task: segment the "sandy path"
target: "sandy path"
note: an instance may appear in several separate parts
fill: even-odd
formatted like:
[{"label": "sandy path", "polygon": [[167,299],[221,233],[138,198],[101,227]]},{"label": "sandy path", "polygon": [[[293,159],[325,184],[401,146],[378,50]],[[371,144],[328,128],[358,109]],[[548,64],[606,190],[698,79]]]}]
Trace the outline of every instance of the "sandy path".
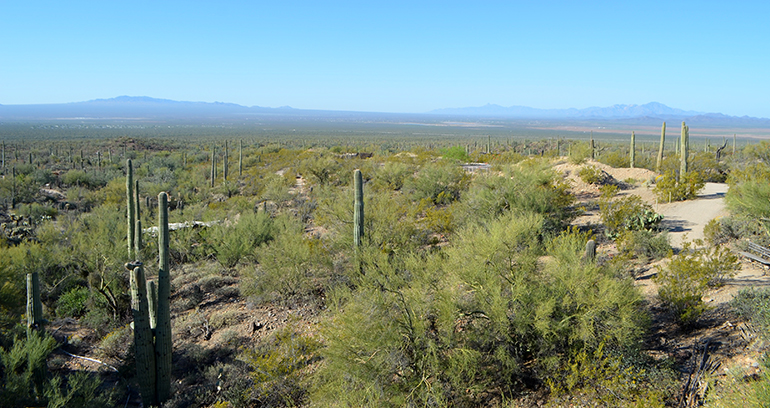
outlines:
[{"label": "sandy path", "polygon": [[704,239],[703,230],[704,226],[712,219],[728,214],[724,204],[724,196],[728,189],[727,184],[719,183],[707,183],[698,196],[698,199],[657,205],[656,211],[664,216],[663,227],[668,230],[672,246],[680,249],[685,236],[687,240]]}]

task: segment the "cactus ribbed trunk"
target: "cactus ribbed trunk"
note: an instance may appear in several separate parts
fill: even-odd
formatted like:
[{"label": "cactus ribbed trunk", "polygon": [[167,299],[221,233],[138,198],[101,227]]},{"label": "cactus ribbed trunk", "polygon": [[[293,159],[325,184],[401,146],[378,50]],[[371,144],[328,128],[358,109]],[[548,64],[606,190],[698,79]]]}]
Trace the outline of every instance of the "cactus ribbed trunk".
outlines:
[{"label": "cactus ribbed trunk", "polygon": [[689,135],[688,128],[683,120],[682,124],[680,142],[681,143],[680,150],[680,165],[679,182],[683,181],[686,174],[688,170],[687,166],[689,141]]},{"label": "cactus ribbed trunk", "polygon": [[126,184],[127,188],[127,226],[128,256],[129,260],[134,260],[136,255],[134,251],[135,239],[134,241],[136,224],[136,212],[134,196],[134,190],[133,167],[131,158],[126,160],[127,176]]},{"label": "cactus ribbed trunk", "polygon": [[40,295],[40,287],[39,274],[36,272],[26,274],[27,286],[27,325],[28,329],[42,329],[43,322],[42,317],[42,305]]},{"label": "cactus ribbed trunk", "polygon": [[156,335],[155,339],[157,395],[158,401],[162,403],[170,397],[170,382],[172,351],[172,345],[170,315],[170,276],[169,253],[168,206],[168,197],[165,192],[161,192],[158,197],[159,229],[158,241],[159,259],[159,268],[157,282],[157,302]]},{"label": "cactus ribbed trunk", "polygon": [[147,292],[147,296],[149,312],[149,317],[150,327],[153,331],[156,327],[157,309],[157,287],[155,281],[146,281]]},{"label": "cactus ribbed trunk", "polygon": [[596,256],[596,244],[595,240],[591,239],[586,244],[585,250],[584,259],[588,261],[594,261]]},{"label": "cactus ribbed trunk", "polygon": [[590,140],[591,158],[593,160],[595,160],[595,144],[592,131],[591,132]]},{"label": "cactus ribbed trunk", "polygon": [[354,243],[355,247],[359,247],[364,236],[364,213],[363,190],[363,181],[361,171],[357,169],[354,172],[354,193],[355,197],[354,210]]},{"label": "cactus ribbed trunk", "polygon": [[634,168],[635,166],[635,132],[632,131],[631,139],[630,152],[630,168]]},{"label": "cactus ribbed trunk", "polygon": [[135,179],[135,187],[134,191],[135,203],[135,212],[136,224],[134,234],[134,241],[135,259],[140,260],[141,254],[141,250],[143,245],[142,240],[142,228],[140,212],[140,202],[139,185],[139,181]]},{"label": "cactus ribbed trunk", "polygon": [[215,157],[216,151],[214,146],[212,149],[211,157],[210,186],[213,188],[215,184],[216,172],[216,155]]},{"label": "cactus ribbed trunk", "polygon": [[141,263],[132,263],[133,268],[130,273],[130,289],[134,328],[135,356],[137,375],[142,400],[145,406],[157,405],[156,379],[156,370],[155,353],[149,313],[149,307],[144,274]]},{"label": "cactus ribbed trunk", "polygon": [[663,122],[661,132],[660,144],[657,158],[656,163],[656,172],[660,174],[663,157],[664,151],[665,136],[666,126],[666,122]]},{"label": "cactus ribbed trunk", "polygon": [[224,152],[223,163],[223,181],[227,182],[228,172],[228,144],[226,140],[225,142]]}]

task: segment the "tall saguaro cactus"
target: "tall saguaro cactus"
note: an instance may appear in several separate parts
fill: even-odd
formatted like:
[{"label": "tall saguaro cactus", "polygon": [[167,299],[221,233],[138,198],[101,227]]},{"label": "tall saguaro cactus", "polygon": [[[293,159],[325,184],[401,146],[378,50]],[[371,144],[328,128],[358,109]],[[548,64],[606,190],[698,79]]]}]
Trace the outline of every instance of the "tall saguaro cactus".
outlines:
[{"label": "tall saguaro cactus", "polygon": [[593,132],[591,130],[590,140],[591,158],[593,160],[595,160],[595,144],[593,136]]},{"label": "tall saguaro cactus", "polygon": [[212,148],[211,159],[211,163],[210,186],[213,188],[215,184],[216,172],[216,150],[215,146],[213,147]]},{"label": "tall saguaro cactus", "polygon": [[135,259],[140,259],[142,246],[142,228],[140,212],[140,202],[139,185],[139,181],[135,180],[134,196],[135,200],[135,216],[136,220],[135,222],[134,241]]},{"label": "tall saguaro cactus", "polygon": [[151,317],[146,289],[145,278],[141,262],[128,263],[130,270],[130,287],[132,311],[134,322],[135,359],[136,363],[137,377],[143,402],[145,406],[155,405],[157,400],[156,381],[156,369],[155,352],[151,327]]},{"label": "tall saguaro cactus", "polygon": [[38,329],[42,328],[43,321],[42,316],[42,305],[40,295],[40,287],[39,274],[36,272],[26,274],[27,288],[27,325],[28,329]]},{"label": "tall saguaro cactus", "polygon": [[127,215],[128,219],[127,224],[128,229],[127,230],[128,252],[129,260],[134,260],[136,255],[134,251],[135,242],[136,212],[134,196],[134,190],[133,167],[131,159],[127,159],[126,163],[127,181],[126,179],[127,193]]},{"label": "tall saguaro cactus", "polygon": [[157,307],[155,343],[157,395],[158,401],[162,402],[168,399],[170,392],[172,345],[170,314],[170,275],[169,252],[168,205],[168,194],[162,191],[158,196],[159,232],[158,238],[159,258],[159,267],[157,283]]},{"label": "tall saguaro cactus", "polygon": [[354,208],[354,243],[355,247],[360,247],[362,239],[364,235],[364,213],[363,190],[363,181],[361,171],[357,168],[354,172],[354,193],[355,197]]},{"label": "tall saguaro cactus", "polygon": [[632,131],[631,139],[630,152],[630,168],[634,168],[635,166],[635,132]]},{"label": "tall saguaro cactus", "polygon": [[656,163],[656,173],[660,173],[663,157],[665,140],[666,122],[663,122],[661,132],[660,144],[657,158]]},{"label": "tall saguaro cactus", "polygon": [[224,150],[223,165],[223,181],[227,182],[228,172],[228,144],[226,140],[225,142]]},{"label": "tall saguaro cactus", "polygon": [[688,158],[689,148],[689,129],[683,120],[682,124],[680,142],[681,143],[680,150],[680,168],[679,181],[683,181],[688,169],[687,162]]}]

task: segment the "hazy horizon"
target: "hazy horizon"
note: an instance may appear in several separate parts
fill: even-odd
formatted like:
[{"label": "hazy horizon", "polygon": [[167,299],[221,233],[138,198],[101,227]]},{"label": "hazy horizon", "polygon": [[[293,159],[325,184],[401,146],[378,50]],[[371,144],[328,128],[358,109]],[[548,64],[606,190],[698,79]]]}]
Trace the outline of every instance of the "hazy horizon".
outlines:
[{"label": "hazy horizon", "polygon": [[441,2],[363,4],[352,2],[302,2],[267,4],[235,2],[215,5],[172,1],[160,3],[134,2],[129,4],[84,2],[45,4],[9,3],[0,17],[0,50],[6,62],[0,66],[0,105],[66,103],[133,95],[180,101],[230,102],[246,106],[369,112],[422,113],[444,108],[480,107],[487,104],[553,109],[601,107],[619,104],[642,105],[652,101],[680,109],[739,116],[770,117],[764,95],[770,93],[770,81],[763,70],[770,58],[764,51],[770,28],[764,23],[770,4],[759,2],[648,2],[639,4],[550,2],[533,4]]}]

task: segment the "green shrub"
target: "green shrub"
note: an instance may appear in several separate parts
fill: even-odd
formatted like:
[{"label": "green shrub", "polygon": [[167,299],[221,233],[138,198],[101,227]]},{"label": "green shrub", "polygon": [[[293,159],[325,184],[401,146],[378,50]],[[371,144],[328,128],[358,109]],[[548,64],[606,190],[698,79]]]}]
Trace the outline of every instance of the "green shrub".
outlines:
[{"label": "green shrub", "polygon": [[730,306],[740,317],[749,321],[755,326],[756,332],[766,339],[770,339],[770,289],[760,289],[750,288],[741,290],[731,301]]},{"label": "green shrub", "polygon": [[206,232],[206,242],[212,248],[214,255],[219,263],[226,268],[232,268],[241,260],[252,256],[257,247],[273,239],[274,231],[272,219],[266,213],[255,213],[251,210],[241,214],[237,221],[232,225],[221,224],[208,228]]},{"label": "green shrub", "polygon": [[250,391],[253,406],[277,407],[302,406],[307,397],[306,378],[308,374],[306,368],[311,364],[318,360],[321,343],[310,335],[298,331],[299,327],[292,325],[276,332],[271,340],[253,350],[248,350],[244,357],[251,370],[254,385]]},{"label": "green shrub", "polygon": [[663,176],[659,177],[653,190],[660,202],[669,202],[680,201],[697,198],[698,192],[704,187],[705,183],[700,172],[692,171],[687,172],[683,180],[677,181],[676,174],[672,171],[667,171]]},{"label": "green shrub", "polygon": [[602,221],[606,228],[605,232],[608,237],[615,239],[621,234],[627,231],[653,231],[657,228],[663,217],[655,212],[650,205],[644,203],[640,197],[636,195],[630,195],[615,199],[610,198],[610,190],[604,192],[599,201],[600,215]]},{"label": "green shrub", "polygon": [[25,204],[19,205],[17,212],[19,215],[28,216],[32,221],[36,225],[42,221],[46,219],[50,219],[57,216],[58,212],[57,209],[49,205],[43,205],[36,203],[31,203],[29,204]]},{"label": "green shrub", "polygon": [[574,164],[580,164],[584,163],[587,159],[591,157],[591,145],[587,142],[577,142],[570,147],[569,154],[569,161]]},{"label": "green shrub", "polygon": [[582,166],[578,172],[578,176],[580,177],[582,181],[588,184],[602,184],[606,183],[608,179],[608,175],[604,171],[597,167],[593,166]]},{"label": "green shrub", "polygon": [[440,150],[440,154],[445,158],[457,160],[463,162],[469,162],[469,157],[466,150],[463,146],[454,146],[452,147],[444,148]]},{"label": "green shrub", "polygon": [[62,295],[57,302],[56,314],[60,317],[80,317],[85,313],[88,300],[90,296],[90,289],[83,287],[79,287],[70,290]]},{"label": "green shrub", "polygon": [[[736,256],[727,247],[701,248],[693,248],[693,243],[685,242],[679,254],[675,256],[670,252],[668,265],[664,268],[657,266],[658,272],[654,279],[659,285],[658,295],[665,306],[674,313],[676,320],[685,327],[690,327],[694,325],[698,318],[706,309],[702,299],[706,289],[723,285],[725,280],[735,275],[740,267]],[[694,245],[702,245],[700,241],[696,240]]]},{"label": "green shrub", "polygon": [[410,166],[406,164],[398,162],[390,162],[390,161],[383,164],[381,168],[377,169],[372,180],[372,186],[378,189],[398,191],[403,187],[407,177],[414,173],[414,169]]},{"label": "green shrub", "polygon": [[449,164],[432,163],[424,166],[415,177],[407,180],[407,187],[412,191],[415,200],[427,199],[431,201],[435,204],[447,204],[459,199],[461,194],[467,187],[469,181],[469,177],[459,165],[453,164]]},{"label": "green shrub", "polygon": [[667,234],[644,230],[636,230],[632,231],[623,231],[617,238],[618,247],[621,253],[634,256],[642,259],[646,261],[660,259],[666,256],[671,250],[671,246]]}]

